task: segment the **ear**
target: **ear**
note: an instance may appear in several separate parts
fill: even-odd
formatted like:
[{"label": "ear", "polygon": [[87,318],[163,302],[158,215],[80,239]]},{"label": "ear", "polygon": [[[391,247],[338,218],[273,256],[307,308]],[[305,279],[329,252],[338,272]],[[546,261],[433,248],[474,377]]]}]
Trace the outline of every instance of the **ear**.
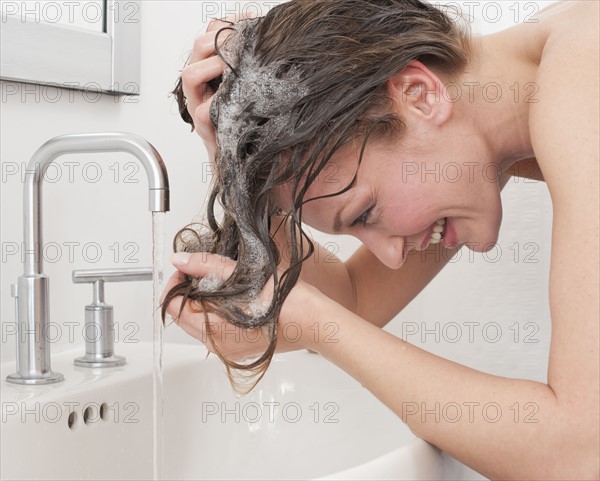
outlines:
[{"label": "ear", "polygon": [[414,60],[409,63],[405,69],[388,80],[388,89],[396,101],[403,114],[414,113],[425,120],[433,122],[437,125],[441,125],[450,118],[453,106],[451,100],[447,98],[444,84],[435,73],[419,61]]}]

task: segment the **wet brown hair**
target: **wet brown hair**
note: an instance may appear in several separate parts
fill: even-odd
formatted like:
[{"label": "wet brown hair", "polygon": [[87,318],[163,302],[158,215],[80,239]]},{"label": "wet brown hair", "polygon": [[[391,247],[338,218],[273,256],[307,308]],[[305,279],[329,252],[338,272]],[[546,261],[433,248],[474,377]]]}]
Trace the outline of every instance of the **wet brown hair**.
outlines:
[{"label": "wet brown hair", "polygon": [[[416,59],[451,81],[468,67],[472,55],[469,28],[458,10],[455,17],[423,1],[417,0],[293,0],[275,7],[264,17],[243,20],[220,31],[234,30],[218,53],[227,66],[224,75],[210,84],[217,91],[211,106],[211,119],[216,128],[218,147],[207,213],[208,227],[200,230],[192,225],[181,230],[174,239],[174,251],[217,253],[238,261],[231,278],[211,286],[189,276],[170,290],[163,304],[163,320],[167,304],[176,296],[183,296],[182,308],[189,299],[200,312],[213,312],[241,328],[264,327],[268,330],[269,346],[258,358],[245,364],[232,361],[222,355],[213,341],[206,313],[205,324],[215,352],[224,363],[234,388],[241,391],[242,383],[232,375],[232,369],[246,382],[244,392],[250,391],[263,376],[274,354],[277,340],[277,322],[282,304],[298,280],[303,262],[313,254],[313,244],[302,229],[302,205],[317,198],[305,199],[307,190],[337,151],[357,138],[362,140],[359,164],[368,140],[397,141],[405,126],[401,117],[391,112],[392,100],[388,95],[387,81]],[[277,269],[282,254],[272,238],[271,223],[277,209],[272,200],[273,188],[291,182],[293,200],[282,226],[289,230],[289,268],[280,276]],[[274,280],[271,304],[258,312],[251,307],[252,300],[272,275]],[[174,90],[182,118],[193,126],[179,79]],[[354,186],[356,177],[343,190],[323,197],[342,194]],[[220,222],[214,212],[217,202],[224,211]]]}]

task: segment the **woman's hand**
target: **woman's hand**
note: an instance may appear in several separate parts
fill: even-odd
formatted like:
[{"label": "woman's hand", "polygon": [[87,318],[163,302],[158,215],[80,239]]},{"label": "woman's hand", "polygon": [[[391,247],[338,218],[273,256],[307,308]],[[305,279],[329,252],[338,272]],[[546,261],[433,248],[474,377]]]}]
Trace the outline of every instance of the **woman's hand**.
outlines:
[{"label": "woman's hand", "polygon": [[[223,21],[215,19],[211,21],[205,34],[201,35],[195,40],[192,52],[188,61],[181,74],[183,92],[186,98],[187,110],[194,122],[194,126],[196,131],[202,139],[208,152],[210,160],[214,159],[217,147],[215,130],[209,115],[211,105],[215,92],[208,83],[222,75],[224,70],[224,64],[216,54],[215,45],[215,38],[219,30],[225,27],[231,26],[240,19],[252,17],[252,15],[228,17]],[[219,34],[217,45],[221,46],[225,40],[233,31],[225,30]]]},{"label": "woman's hand", "polygon": [[[315,321],[321,300],[325,297],[319,290],[300,280],[299,280],[287,297],[281,310],[277,330],[277,353],[301,349],[309,346],[315,333]],[[251,356],[264,353],[270,341],[266,327],[250,329],[241,328],[230,323],[213,313],[208,313],[209,323],[213,341],[221,353],[230,360],[239,361]],[[168,291],[175,285],[182,281],[182,275],[186,274],[198,278],[214,275],[224,280],[231,275],[236,265],[235,261],[215,254],[205,253],[179,253],[174,255],[173,262],[178,271],[172,275],[161,298],[161,304]],[[182,297],[176,297],[168,305],[167,312],[189,335],[202,341],[210,352],[215,351],[206,331],[205,317],[198,303],[188,300],[180,314]],[[266,285],[261,296],[261,300],[270,301],[273,287],[272,278]]]}]

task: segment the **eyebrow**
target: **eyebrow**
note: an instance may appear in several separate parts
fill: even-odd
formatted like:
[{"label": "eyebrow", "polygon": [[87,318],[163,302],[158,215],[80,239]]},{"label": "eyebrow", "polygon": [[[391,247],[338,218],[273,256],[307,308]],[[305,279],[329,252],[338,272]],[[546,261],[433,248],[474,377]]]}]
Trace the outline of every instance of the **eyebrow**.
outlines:
[{"label": "eyebrow", "polygon": [[334,218],[333,231],[333,232],[337,234],[341,233],[341,231],[344,225],[341,214],[348,206],[348,205],[353,203],[355,201],[355,197],[354,197],[344,204],[344,205],[336,214]]}]

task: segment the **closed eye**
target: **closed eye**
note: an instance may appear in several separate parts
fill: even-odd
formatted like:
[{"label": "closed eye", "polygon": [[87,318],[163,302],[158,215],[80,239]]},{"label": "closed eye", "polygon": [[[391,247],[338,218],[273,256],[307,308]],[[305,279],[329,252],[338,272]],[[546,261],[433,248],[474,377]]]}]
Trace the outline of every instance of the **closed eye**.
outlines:
[{"label": "closed eye", "polygon": [[375,207],[375,205],[374,205],[358,217],[351,225],[351,227],[355,227],[356,225],[360,225],[364,226],[368,223],[369,217],[371,213]]}]

